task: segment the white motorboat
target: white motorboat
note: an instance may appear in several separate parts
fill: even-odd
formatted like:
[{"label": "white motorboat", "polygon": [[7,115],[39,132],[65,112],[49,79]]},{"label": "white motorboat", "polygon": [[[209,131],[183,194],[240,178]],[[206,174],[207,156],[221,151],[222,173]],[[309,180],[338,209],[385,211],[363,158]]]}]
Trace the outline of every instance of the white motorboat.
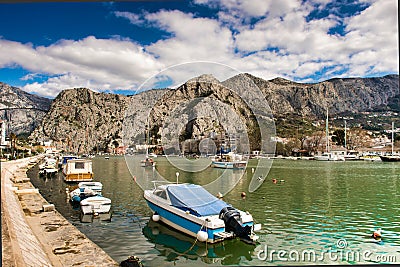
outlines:
[{"label": "white motorboat", "polygon": [[95,196],[89,197],[81,201],[80,204],[82,212],[84,215],[91,214],[96,215],[100,214],[109,213],[111,208],[111,200],[108,198],[101,196],[97,195]]},{"label": "white motorboat", "polygon": [[247,164],[247,161],[242,159],[244,158],[240,155],[231,152],[229,153],[216,156],[210,161],[212,161],[211,166],[215,167],[215,168],[236,169],[242,169],[246,168]]},{"label": "white motorboat", "polygon": [[78,188],[77,188],[69,193],[70,199],[73,202],[79,203],[82,200],[88,197],[102,194],[102,190],[103,186],[101,182],[95,182],[91,181],[93,182],[81,182],[78,184]]}]

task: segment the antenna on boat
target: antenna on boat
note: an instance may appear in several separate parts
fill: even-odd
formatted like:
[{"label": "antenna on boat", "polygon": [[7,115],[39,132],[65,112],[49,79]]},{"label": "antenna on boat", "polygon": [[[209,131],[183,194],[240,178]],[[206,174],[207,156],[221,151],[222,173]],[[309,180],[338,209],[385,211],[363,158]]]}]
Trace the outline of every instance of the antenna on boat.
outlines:
[{"label": "antenna on boat", "polygon": [[180,183],[178,182],[179,172],[176,172],[176,184]]}]

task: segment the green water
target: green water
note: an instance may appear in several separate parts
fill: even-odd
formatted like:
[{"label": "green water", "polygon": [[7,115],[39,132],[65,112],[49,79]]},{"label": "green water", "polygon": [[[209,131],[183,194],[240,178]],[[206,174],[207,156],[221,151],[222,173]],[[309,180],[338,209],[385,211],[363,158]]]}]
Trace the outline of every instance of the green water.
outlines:
[{"label": "green water", "polygon": [[[116,260],[120,262],[131,255],[137,255],[146,266],[229,265],[274,265],[331,264],[400,263],[400,163],[364,162],[324,162],[300,160],[275,160],[269,173],[261,187],[253,193],[248,193],[248,186],[252,177],[252,169],[258,164],[254,159],[249,162],[247,170],[242,173],[238,171],[225,172],[219,169],[207,168],[200,172],[183,171],[170,165],[166,158],[156,158],[157,165],[156,169],[139,167],[137,159],[129,158],[126,163],[124,157],[112,157],[108,160],[101,158],[93,158],[95,179],[103,183],[103,194],[112,199],[113,215],[111,222],[97,221],[82,224],[79,220],[79,212],[66,205],[65,195],[61,193],[66,186],[60,177],[48,179],[39,178],[33,174],[33,181],[45,196],[53,202],[63,215]],[[163,177],[175,182],[177,170],[179,174],[179,181],[207,185],[221,175],[225,175],[223,183],[213,183],[208,190],[216,192],[225,190],[228,186],[234,188],[224,196],[224,200],[239,209],[249,211],[257,222],[262,224],[259,242],[256,246],[248,245],[238,240],[229,240],[214,245],[196,244],[192,247],[194,239],[179,233],[168,227],[148,221],[152,213],[143,198],[143,191],[141,187],[151,186],[151,181]],[[376,228],[382,228],[383,239],[379,242],[370,237]],[[246,192],[247,197],[242,200],[240,192]],[[278,180],[276,184],[272,182],[274,178]],[[136,175],[136,182],[131,178]]]}]

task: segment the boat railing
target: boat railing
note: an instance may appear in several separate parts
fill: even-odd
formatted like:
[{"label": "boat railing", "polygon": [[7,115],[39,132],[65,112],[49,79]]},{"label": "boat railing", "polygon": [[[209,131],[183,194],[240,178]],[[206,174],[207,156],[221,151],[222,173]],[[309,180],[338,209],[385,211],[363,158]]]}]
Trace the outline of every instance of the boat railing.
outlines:
[{"label": "boat railing", "polygon": [[166,181],[154,180],[150,182],[154,183],[153,184],[154,188],[154,190],[157,189],[158,186],[168,184],[176,184],[176,182]]}]

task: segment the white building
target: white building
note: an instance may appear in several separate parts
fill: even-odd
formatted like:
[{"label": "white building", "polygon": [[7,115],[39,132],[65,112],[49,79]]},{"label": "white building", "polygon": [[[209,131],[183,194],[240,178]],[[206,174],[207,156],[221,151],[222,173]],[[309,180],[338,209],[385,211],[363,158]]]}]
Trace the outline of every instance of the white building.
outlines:
[{"label": "white building", "polygon": [[9,141],[6,141],[6,121],[2,120],[0,120],[0,145],[3,146],[7,146],[9,143]]}]

